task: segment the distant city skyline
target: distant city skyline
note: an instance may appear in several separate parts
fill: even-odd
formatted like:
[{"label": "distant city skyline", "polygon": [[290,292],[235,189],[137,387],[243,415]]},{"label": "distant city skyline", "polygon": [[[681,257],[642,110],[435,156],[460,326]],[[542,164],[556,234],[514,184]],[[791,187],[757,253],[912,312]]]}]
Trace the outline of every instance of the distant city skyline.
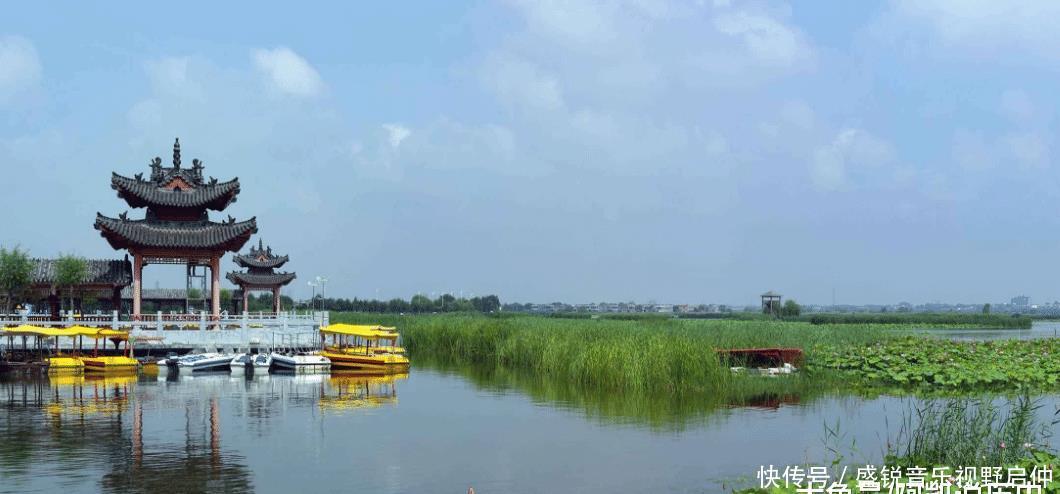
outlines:
[{"label": "distant city skyline", "polygon": [[[1050,24],[1060,13],[1058,3],[868,2],[539,2],[515,0],[404,5],[330,2],[311,9],[273,3],[172,8],[162,16],[149,5],[123,5],[118,12],[88,4],[21,3],[8,6],[0,23],[0,162],[5,182],[2,246],[21,245],[40,258],[72,253],[92,258],[120,258],[92,228],[95,213],[119,214],[123,205],[109,187],[110,173],[136,174],[180,137],[186,159],[202,159],[208,176],[239,179],[243,190],[226,215],[257,218],[261,239],[291,256],[289,267],[301,276],[287,293],[302,299],[312,291],[304,282],[318,275],[329,277],[328,294],[381,299],[444,291],[499,295],[506,301],[654,300],[751,304],[769,288],[809,304],[881,301],[1004,301],[1021,292],[1043,301],[1060,300],[1055,252],[1060,244],[1056,158],[1060,32]],[[181,270],[149,266],[144,286],[182,286]]]}]

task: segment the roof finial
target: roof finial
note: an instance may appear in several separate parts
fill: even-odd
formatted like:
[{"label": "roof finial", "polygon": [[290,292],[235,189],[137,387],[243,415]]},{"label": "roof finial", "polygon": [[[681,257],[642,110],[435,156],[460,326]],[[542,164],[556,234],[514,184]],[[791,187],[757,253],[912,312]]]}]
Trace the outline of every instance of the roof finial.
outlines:
[{"label": "roof finial", "polygon": [[181,154],[180,147],[179,138],[176,138],[173,147],[173,162],[174,168],[179,169],[181,164]]}]

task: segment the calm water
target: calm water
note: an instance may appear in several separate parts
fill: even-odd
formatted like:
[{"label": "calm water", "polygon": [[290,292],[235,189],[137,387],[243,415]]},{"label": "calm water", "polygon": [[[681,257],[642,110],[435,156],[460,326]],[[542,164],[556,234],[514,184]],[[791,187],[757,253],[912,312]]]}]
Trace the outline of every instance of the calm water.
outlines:
[{"label": "calm water", "polygon": [[[908,405],[906,398],[833,396],[806,400],[791,396],[764,400],[756,406],[693,411],[678,405],[658,407],[619,397],[606,401],[542,398],[541,390],[514,387],[500,378],[466,377],[470,373],[414,367],[409,375],[391,379],[328,375],[180,375],[19,377],[0,375],[0,492],[284,492],[465,493],[469,485],[479,493],[586,492],[726,492],[732,481],[747,486],[760,463],[782,465],[832,459],[825,445],[849,447],[855,439],[860,451],[850,461],[879,461],[883,440]],[[824,442],[824,424],[839,424],[842,440]]]}]

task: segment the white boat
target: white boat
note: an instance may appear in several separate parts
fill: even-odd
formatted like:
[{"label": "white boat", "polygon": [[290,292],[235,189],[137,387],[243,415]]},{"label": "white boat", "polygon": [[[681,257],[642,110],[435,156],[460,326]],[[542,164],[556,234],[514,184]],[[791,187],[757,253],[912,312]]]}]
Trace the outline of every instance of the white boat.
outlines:
[{"label": "white boat", "polygon": [[327,357],[314,353],[298,353],[289,355],[273,352],[270,356],[272,361],[272,365],[279,369],[310,372],[330,370],[331,362]]},{"label": "white boat", "polygon": [[253,355],[252,366],[255,370],[266,370],[270,368],[272,363],[272,357],[270,354],[260,353],[259,354]]},{"label": "white boat", "polygon": [[245,370],[253,365],[252,363],[254,355],[249,354],[245,353],[240,353],[230,360],[230,368],[234,371],[241,370]]},{"label": "white boat", "polygon": [[232,360],[232,356],[216,353],[202,353],[198,354],[193,354],[181,357],[176,364],[180,369],[198,370],[217,369],[221,368],[228,369]]}]

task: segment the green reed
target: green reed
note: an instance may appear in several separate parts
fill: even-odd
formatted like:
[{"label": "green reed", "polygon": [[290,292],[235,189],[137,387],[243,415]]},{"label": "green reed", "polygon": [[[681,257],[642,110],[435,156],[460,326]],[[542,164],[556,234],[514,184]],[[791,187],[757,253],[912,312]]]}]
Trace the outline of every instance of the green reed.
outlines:
[{"label": "green reed", "polygon": [[1020,396],[1013,400],[1004,400],[980,397],[929,400],[915,403],[904,415],[896,438],[888,443],[887,463],[905,466],[1007,466],[1034,459],[1036,452],[1048,450],[1047,441],[1050,436],[1050,427],[1057,422],[1043,423],[1039,417],[1040,403],[1026,396]]},{"label": "green reed", "polygon": [[725,392],[757,378],[733,375],[726,360],[718,356],[716,349],[758,347],[799,347],[811,354],[820,345],[862,345],[888,338],[892,333],[887,326],[869,325],[862,327],[813,325],[802,322],[650,319],[631,321],[604,319],[572,319],[541,317],[494,317],[464,314],[401,316],[347,314],[333,314],[332,322],[376,322],[400,326],[404,344],[413,356],[442,357],[460,362],[528,371],[540,376],[590,388],[609,390],[634,390],[660,392]]}]

